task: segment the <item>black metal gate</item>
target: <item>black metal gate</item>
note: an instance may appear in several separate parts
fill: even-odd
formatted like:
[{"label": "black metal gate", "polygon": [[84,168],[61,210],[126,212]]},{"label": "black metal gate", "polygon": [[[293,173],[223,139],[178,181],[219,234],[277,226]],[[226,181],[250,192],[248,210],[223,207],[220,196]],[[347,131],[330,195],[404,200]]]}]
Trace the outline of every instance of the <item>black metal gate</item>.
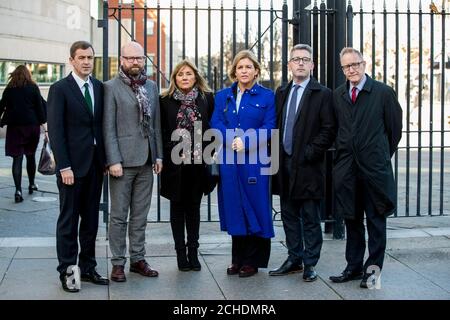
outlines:
[{"label": "black metal gate", "polygon": [[[315,66],[314,75],[321,83],[333,89],[345,80],[339,62],[339,51],[346,46],[354,46],[364,54],[371,77],[391,85],[398,94],[405,116],[403,125],[404,131],[400,147],[393,160],[398,191],[398,211],[395,216],[428,215],[440,215],[449,214],[450,192],[445,190],[445,181],[450,181],[449,173],[445,165],[445,155],[449,148],[450,128],[450,104],[449,75],[450,61],[445,30],[448,24],[445,0],[440,7],[429,1],[417,1],[417,7],[412,9],[406,1],[377,2],[360,0],[358,11],[352,5],[356,2],[339,0],[317,1],[292,0],[290,9],[287,1],[252,0],[240,1],[151,1],[153,6],[147,6],[147,1],[133,1],[112,0],[103,2],[103,19],[98,22],[104,33],[103,52],[103,80],[107,80],[117,71],[120,47],[123,41],[136,40],[143,45],[147,58],[147,73],[162,88],[166,87],[174,63],[183,58],[190,58],[198,67],[215,90],[231,84],[225,75],[235,53],[244,48],[253,50],[263,65],[262,84],[273,89],[288,81],[287,63],[289,47],[297,43],[309,43],[313,46]],[[331,165],[332,151],[328,155],[327,199],[324,205],[324,221],[336,221],[333,216],[331,184]],[[161,202],[158,194],[155,221],[161,221]],[[105,187],[103,208],[107,219],[108,194]],[[207,221],[212,221],[211,202],[208,197]],[[116,50],[108,50],[112,44],[117,44]],[[337,232],[336,237],[343,236]]]}]

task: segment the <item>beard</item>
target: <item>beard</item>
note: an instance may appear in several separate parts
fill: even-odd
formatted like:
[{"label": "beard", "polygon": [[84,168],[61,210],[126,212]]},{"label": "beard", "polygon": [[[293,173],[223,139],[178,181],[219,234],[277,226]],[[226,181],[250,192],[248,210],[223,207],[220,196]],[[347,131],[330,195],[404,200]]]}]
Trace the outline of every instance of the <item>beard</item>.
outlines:
[{"label": "beard", "polygon": [[127,68],[123,67],[124,72],[129,75],[135,77],[139,75],[142,71],[144,69],[139,66],[134,65],[132,66]]}]

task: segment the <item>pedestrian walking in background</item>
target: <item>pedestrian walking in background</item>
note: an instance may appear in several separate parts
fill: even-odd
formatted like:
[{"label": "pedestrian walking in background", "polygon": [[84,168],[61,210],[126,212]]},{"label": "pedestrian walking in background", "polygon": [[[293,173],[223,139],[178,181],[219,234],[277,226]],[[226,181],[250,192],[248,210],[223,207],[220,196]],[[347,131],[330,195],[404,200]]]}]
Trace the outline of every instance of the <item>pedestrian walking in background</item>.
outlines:
[{"label": "pedestrian walking in background", "polygon": [[35,183],[36,165],[35,154],[39,142],[40,132],[40,125],[46,133],[46,117],[45,102],[42,98],[39,88],[32,79],[30,71],[23,65],[19,65],[9,76],[9,81],[3,93],[0,103],[0,116],[1,120],[0,127],[7,125],[5,147],[5,155],[13,158],[12,168],[12,172],[15,188],[14,198],[16,203],[23,202],[23,196],[21,184],[22,180],[22,169],[23,157],[25,154],[26,160],[26,168],[29,182],[28,189],[29,195],[38,190],[38,186]]}]

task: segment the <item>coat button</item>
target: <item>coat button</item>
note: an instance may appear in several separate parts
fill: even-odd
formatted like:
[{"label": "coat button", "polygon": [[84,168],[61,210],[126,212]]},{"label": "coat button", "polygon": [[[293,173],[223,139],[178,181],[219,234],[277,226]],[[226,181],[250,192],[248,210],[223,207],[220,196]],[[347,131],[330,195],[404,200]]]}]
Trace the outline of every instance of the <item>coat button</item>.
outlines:
[{"label": "coat button", "polygon": [[259,104],[256,104],[257,107],[259,107]]}]

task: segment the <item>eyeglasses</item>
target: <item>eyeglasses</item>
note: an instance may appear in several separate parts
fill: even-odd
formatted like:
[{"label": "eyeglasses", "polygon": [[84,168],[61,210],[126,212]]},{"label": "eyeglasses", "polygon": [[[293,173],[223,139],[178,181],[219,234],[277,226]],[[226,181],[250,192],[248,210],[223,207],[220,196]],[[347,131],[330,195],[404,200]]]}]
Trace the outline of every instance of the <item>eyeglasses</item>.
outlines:
[{"label": "eyeglasses", "polygon": [[290,62],[292,62],[298,65],[301,61],[304,64],[306,64],[310,62],[311,62],[311,58],[307,57],[297,57],[290,59]]},{"label": "eyeglasses", "polygon": [[365,62],[363,61],[359,61],[361,62],[357,62],[350,64],[342,66],[341,67],[343,71],[348,71],[351,67],[354,70],[358,69],[361,64]]},{"label": "eyeglasses", "polygon": [[131,56],[122,56],[122,58],[123,58],[129,62],[131,63],[135,60],[139,63],[143,62],[145,58],[144,56],[139,56],[135,57]]}]

